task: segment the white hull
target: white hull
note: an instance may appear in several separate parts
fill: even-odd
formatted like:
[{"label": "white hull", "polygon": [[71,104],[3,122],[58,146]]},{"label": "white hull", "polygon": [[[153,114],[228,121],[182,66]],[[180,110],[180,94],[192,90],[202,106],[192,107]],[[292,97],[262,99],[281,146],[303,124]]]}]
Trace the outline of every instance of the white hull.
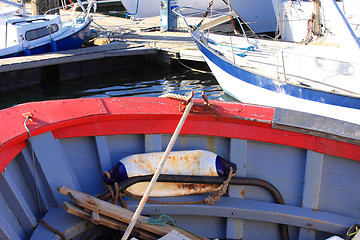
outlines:
[{"label": "white hull", "polygon": [[[160,0],[121,0],[122,3],[126,10],[127,10],[128,14],[136,18],[141,18],[159,16],[160,14]],[[190,7],[202,9],[206,10],[209,6],[209,0],[178,0],[177,5],[181,7]],[[213,9],[218,10],[226,8],[227,10],[227,7],[222,0],[214,0]]]},{"label": "white hull", "polygon": [[210,60],[204,56],[206,61],[223,90],[229,95],[242,102],[256,104],[273,107],[277,107],[319,115],[354,123],[360,124],[360,110],[326,104],[302,99],[272,91],[267,90],[247,83],[225,72]]},{"label": "white hull", "polygon": [[275,13],[274,13],[271,0],[253,0],[251,1],[239,0],[230,1],[231,6],[236,13],[257,33],[275,32],[276,27],[276,23],[277,25],[276,18]]}]

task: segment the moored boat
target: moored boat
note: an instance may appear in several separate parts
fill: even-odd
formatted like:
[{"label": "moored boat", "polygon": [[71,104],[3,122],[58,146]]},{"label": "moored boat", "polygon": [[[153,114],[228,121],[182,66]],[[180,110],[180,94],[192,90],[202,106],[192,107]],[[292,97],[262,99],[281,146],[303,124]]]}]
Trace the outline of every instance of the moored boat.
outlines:
[{"label": "moored boat", "polygon": [[[307,29],[294,28],[294,33],[284,28],[287,35],[282,34],[282,40],[274,39],[249,38],[245,36],[226,36],[218,34],[203,34],[197,29],[190,27],[193,38],[223,90],[230,95],[238,100],[257,104],[291,109],[325,116],[359,124],[360,114],[359,61],[360,45],[355,35],[335,2],[331,0],[327,0],[320,3],[315,1],[321,14],[313,15],[319,17],[310,17]],[[305,32],[305,36],[299,41],[293,38],[299,30]]]},{"label": "moored boat", "polygon": [[[359,125],[352,124],[307,113],[235,102],[194,100],[194,105],[181,130],[172,151],[203,150],[211,152],[237,165],[236,176],[230,179],[226,176],[196,176],[205,184],[219,184],[228,179],[229,187],[224,195],[210,205],[203,203],[179,205],[175,202],[198,201],[207,198],[208,194],[155,198],[169,203],[147,203],[141,214],[156,218],[160,215],[169,215],[181,227],[196,235],[191,239],[212,238],[243,239],[306,239],[323,239],[335,235],[344,236],[349,228],[360,220],[358,204],[360,197],[357,187],[360,164]],[[110,232],[109,228],[94,227],[107,223],[118,230],[124,230],[123,226],[103,215],[124,219],[129,211],[93,197],[105,192],[103,171],[109,171],[122,159],[131,155],[164,151],[189,101],[188,102],[162,98],[95,98],[62,100],[28,103],[1,110],[0,119],[3,126],[0,131],[0,164],[2,173],[0,177],[0,239],[56,239],[60,237],[68,239],[95,238]],[[154,234],[148,232],[156,228],[148,222],[142,222],[134,231],[147,239],[156,239]],[[164,175],[160,175],[159,181],[195,183],[193,176]],[[130,210],[136,209],[139,201],[131,195],[125,199]],[[126,189],[135,181],[132,176],[118,184],[120,189]],[[79,211],[80,218],[65,211],[62,205],[69,211]],[[93,209],[85,213],[77,204]],[[158,234],[163,234],[165,229],[159,226]],[[179,166],[185,165],[180,159]]]},{"label": "moored boat", "polygon": [[[68,20],[62,19],[60,15],[51,14],[31,16],[28,16],[25,11],[13,12],[13,7],[9,7],[7,12],[5,7],[2,11],[6,12],[0,16],[0,28],[3,30],[0,37],[2,38],[0,49],[0,57],[13,57],[38,54],[80,48],[85,40],[92,20],[90,15],[90,11],[94,6],[94,2],[90,2],[86,10],[83,6],[83,11],[79,13],[75,16]],[[80,4],[77,2],[76,6]],[[25,6],[24,4],[19,6]]]},{"label": "moored boat", "polygon": [[[121,0],[124,7],[130,16],[140,19],[141,18],[160,16],[160,5],[161,1],[151,0],[144,1],[136,0],[135,1],[131,0]],[[222,1],[216,0],[212,1],[206,0],[199,0],[195,1],[191,0],[171,0],[172,6],[177,6],[192,7],[205,10],[208,8],[212,8],[218,10],[224,9],[228,9],[228,6]],[[193,12],[195,11],[190,11]]]}]

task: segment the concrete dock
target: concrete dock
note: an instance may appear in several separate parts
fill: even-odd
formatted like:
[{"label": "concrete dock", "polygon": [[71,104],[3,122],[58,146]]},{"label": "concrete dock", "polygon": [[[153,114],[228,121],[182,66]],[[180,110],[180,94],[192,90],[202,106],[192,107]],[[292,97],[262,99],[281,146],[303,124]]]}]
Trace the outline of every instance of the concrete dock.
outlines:
[{"label": "concrete dock", "polygon": [[[116,17],[95,13],[93,17],[93,22],[90,28],[90,38],[87,45],[93,44],[95,46],[72,50],[45,54],[4,59],[0,59],[0,91],[11,90],[28,86],[41,84],[44,81],[60,81],[78,77],[82,77],[102,72],[122,69],[142,64],[145,61],[151,61],[162,64],[170,64],[174,61],[185,60],[204,62],[204,60],[190,36],[182,19],[178,19],[178,30],[161,32],[159,28],[160,24],[160,17],[156,17],[139,20],[135,20]],[[70,16],[70,10],[60,10],[63,17]],[[199,22],[202,18],[193,18],[194,23]]]}]

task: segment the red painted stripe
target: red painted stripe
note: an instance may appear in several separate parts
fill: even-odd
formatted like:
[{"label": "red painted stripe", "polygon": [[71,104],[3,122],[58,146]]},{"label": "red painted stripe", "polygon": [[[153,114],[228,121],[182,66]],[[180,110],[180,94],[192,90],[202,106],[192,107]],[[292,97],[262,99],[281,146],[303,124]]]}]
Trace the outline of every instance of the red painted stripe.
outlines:
[{"label": "red painted stripe", "polygon": [[[0,111],[0,121],[4,127],[0,128],[0,172],[25,146],[24,140],[28,139],[28,134],[24,127],[25,117],[21,114],[29,112],[34,116],[34,122],[27,122],[33,136],[49,131],[53,132],[55,138],[64,138],[88,136],[127,134],[172,134],[182,114],[179,110],[179,102],[175,100],[155,98],[117,98],[95,99],[86,99],[60,100],[24,104]],[[239,138],[250,140],[267,142],[308,149],[326,154],[352,159],[360,161],[360,146],[319,137],[276,129],[272,129],[271,124],[276,109],[252,105],[231,102],[211,101],[217,111],[209,114],[202,114],[192,113],[188,118],[181,132],[183,134],[192,134]]]},{"label": "red painted stripe", "polygon": [[24,141],[23,141],[13,145],[12,145],[9,147],[1,149],[0,154],[0,172],[2,172],[7,166],[11,161],[13,159],[26,147],[26,145]]}]

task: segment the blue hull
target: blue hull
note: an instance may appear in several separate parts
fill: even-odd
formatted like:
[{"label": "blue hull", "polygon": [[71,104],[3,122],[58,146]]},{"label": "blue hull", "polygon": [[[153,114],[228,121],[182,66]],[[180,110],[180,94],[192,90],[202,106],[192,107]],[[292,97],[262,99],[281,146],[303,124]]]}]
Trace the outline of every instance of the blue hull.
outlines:
[{"label": "blue hull", "polygon": [[[80,48],[84,42],[88,34],[90,25],[92,21],[90,21],[85,25],[80,30],[69,36],[64,38],[57,41],[56,42],[56,49],[57,51],[61,51]],[[29,49],[27,52],[23,51],[12,54],[5,56],[1,57],[3,58],[10,57],[15,57],[29,55],[34,55],[46,53],[51,52],[53,52],[50,42],[46,44],[35,48]]]},{"label": "blue hull", "polygon": [[224,71],[230,75],[238,79],[238,81],[242,81],[257,87],[279,93],[283,94],[302,99],[307,100],[338,106],[357,109],[360,109],[360,99],[358,98],[341,95],[333,93],[320,91],[318,90],[291,84],[283,84],[280,89],[278,82],[271,79],[245,70],[228,61],[220,56],[215,52],[201,42],[193,35],[192,36],[200,51],[212,62]]}]

